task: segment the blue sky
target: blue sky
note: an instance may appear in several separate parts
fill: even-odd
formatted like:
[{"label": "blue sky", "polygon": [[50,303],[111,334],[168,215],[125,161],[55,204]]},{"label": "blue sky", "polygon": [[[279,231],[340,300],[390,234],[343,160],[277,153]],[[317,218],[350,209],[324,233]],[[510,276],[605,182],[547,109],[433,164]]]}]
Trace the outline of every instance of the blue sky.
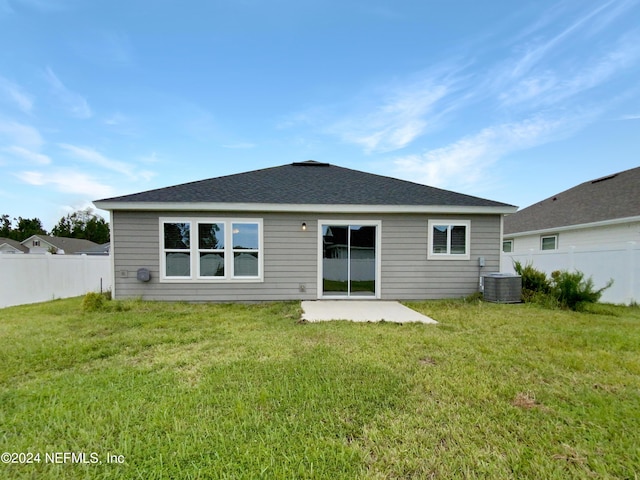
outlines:
[{"label": "blue sky", "polygon": [[92,200],[202,179],[311,159],[432,185],[524,207],[581,182],[640,165],[640,0],[492,1],[399,0],[395,1],[214,0],[204,1],[0,0],[0,213],[41,219],[48,230],[65,214],[89,206]]}]

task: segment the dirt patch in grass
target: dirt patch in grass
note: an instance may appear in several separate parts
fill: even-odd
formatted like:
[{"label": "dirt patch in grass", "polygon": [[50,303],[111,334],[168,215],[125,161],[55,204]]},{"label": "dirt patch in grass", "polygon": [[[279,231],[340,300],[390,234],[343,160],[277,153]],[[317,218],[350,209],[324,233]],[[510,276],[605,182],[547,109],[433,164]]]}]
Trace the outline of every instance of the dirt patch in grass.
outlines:
[{"label": "dirt patch in grass", "polygon": [[541,407],[541,404],[536,400],[535,395],[531,392],[519,392],[512,401],[512,405],[527,410]]},{"label": "dirt patch in grass", "polygon": [[422,365],[432,366],[436,366],[437,364],[436,360],[430,357],[424,357],[419,360],[419,363]]}]

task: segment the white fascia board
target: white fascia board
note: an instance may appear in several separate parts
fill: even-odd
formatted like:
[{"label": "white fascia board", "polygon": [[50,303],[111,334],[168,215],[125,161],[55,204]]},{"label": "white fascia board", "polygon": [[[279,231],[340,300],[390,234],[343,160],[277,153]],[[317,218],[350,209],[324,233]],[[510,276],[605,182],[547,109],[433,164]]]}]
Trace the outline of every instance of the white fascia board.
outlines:
[{"label": "white fascia board", "polygon": [[635,216],[631,217],[627,217],[581,224],[542,229],[515,233],[505,233],[503,237],[507,239],[534,235],[541,235],[555,233],[560,233],[564,231],[568,231],[608,226],[627,223],[640,222],[640,216]]},{"label": "white fascia board", "polygon": [[330,204],[271,204],[249,203],[222,203],[188,202],[171,203],[167,202],[120,202],[98,201],[93,204],[98,208],[110,211],[124,210],[147,211],[204,211],[247,212],[307,212],[330,213],[430,213],[453,214],[501,214],[516,213],[517,207],[510,206],[464,206],[424,205],[352,205]]}]

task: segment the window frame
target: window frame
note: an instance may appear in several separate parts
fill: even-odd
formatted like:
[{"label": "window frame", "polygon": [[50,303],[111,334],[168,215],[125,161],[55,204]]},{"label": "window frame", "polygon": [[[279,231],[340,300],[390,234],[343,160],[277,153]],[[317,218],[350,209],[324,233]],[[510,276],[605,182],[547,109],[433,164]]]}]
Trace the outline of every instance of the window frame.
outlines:
[{"label": "window frame", "polygon": [[[225,222],[216,221],[214,222],[204,221],[198,220],[196,224],[197,228],[197,265],[197,275],[199,280],[216,280],[225,279],[227,275],[227,254],[228,254],[226,246],[227,238],[227,226]],[[217,248],[213,249],[201,248],[200,243],[200,226],[205,224],[223,224],[223,248]],[[223,267],[224,275],[221,276],[217,275],[202,275],[201,270],[202,272],[201,255],[202,253],[222,254],[223,258]]]},{"label": "window frame", "polygon": [[[559,249],[558,245],[559,235],[557,234],[554,234],[550,235],[541,235],[540,238],[540,250],[543,251],[554,251]],[[554,240],[554,244],[553,248],[544,248],[544,240],[549,238],[553,238]]]},{"label": "window frame", "polygon": [[[471,220],[433,219],[428,220],[427,245],[427,259],[432,260],[470,260],[471,256],[470,250],[471,244],[470,240],[471,236]],[[451,241],[451,237],[452,227],[465,227],[465,253],[451,253],[452,248]],[[446,245],[447,251],[444,253],[435,253],[433,250],[433,242],[434,238],[433,231],[436,226],[443,226],[447,227],[447,241]]]},{"label": "window frame", "polygon": [[[193,241],[192,237],[193,225],[191,221],[187,220],[182,221],[177,219],[175,220],[170,220],[161,222],[160,233],[162,276],[171,279],[179,280],[190,279],[193,274],[193,248],[192,250]],[[189,224],[189,248],[180,249],[176,248],[167,248],[165,245],[165,224]],[[166,261],[168,253],[185,253],[189,255],[189,276],[180,276],[176,275],[168,276],[166,275],[167,261]]]},{"label": "window frame", "polygon": [[[250,283],[263,282],[264,258],[263,218],[215,217],[159,217],[159,226],[160,274],[159,282],[164,283]],[[173,223],[190,223],[190,246],[188,250],[183,249],[182,252],[189,253],[190,257],[190,276],[167,276],[166,271],[166,253],[175,249],[165,249],[164,225]],[[246,224],[257,225],[258,249],[245,249],[239,250],[233,248],[233,224]],[[223,248],[212,249],[200,248],[200,224],[213,224],[224,225],[224,244]],[[258,254],[258,274],[254,276],[236,275],[234,267],[234,254],[239,251]],[[211,276],[201,275],[200,253],[222,253],[224,257],[224,276]]]},{"label": "window frame", "polygon": [[[504,239],[502,242],[502,253],[513,253],[514,251],[514,239]],[[509,244],[510,245],[510,249],[509,251],[505,250],[505,244]]]}]

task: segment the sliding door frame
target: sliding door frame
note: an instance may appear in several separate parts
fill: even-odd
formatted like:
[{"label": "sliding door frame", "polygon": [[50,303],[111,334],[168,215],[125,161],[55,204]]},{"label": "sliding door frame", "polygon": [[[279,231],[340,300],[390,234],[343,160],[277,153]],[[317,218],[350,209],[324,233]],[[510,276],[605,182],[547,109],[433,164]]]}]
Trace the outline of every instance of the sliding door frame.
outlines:
[{"label": "sliding door frame", "polygon": [[[381,299],[381,238],[382,220],[360,219],[318,219],[318,229],[317,270],[318,274],[317,279],[317,299],[323,299],[359,300],[376,299]],[[375,242],[375,292],[373,296],[359,295],[324,295],[324,274],[323,270],[324,266],[324,255],[323,226],[343,226],[348,227],[352,226],[371,227],[376,227]],[[350,284],[350,277],[346,280]]]}]

